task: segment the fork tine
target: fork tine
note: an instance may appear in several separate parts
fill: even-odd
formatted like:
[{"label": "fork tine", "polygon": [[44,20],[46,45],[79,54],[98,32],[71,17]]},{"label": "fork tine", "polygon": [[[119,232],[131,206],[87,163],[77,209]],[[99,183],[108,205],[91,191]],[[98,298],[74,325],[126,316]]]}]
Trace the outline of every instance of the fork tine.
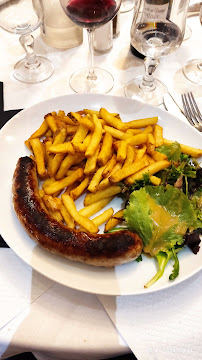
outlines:
[{"label": "fork tine", "polygon": [[183,106],[185,115],[190,124],[195,127],[195,128],[201,132],[202,132],[202,116],[191,91],[189,93],[181,95],[182,99]]},{"label": "fork tine", "polygon": [[195,124],[192,119],[190,112],[189,104],[188,104],[186,95],[184,94],[182,94],[181,97],[182,97],[182,101],[185,115],[187,119],[192,126],[195,126]]},{"label": "fork tine", "polygon": [[198,116],[198,121],[201,125],[202,123],[202,115],[198,107],[192,92],[190,92],[190,98],[191,98],[194,109],[195,114]]}]

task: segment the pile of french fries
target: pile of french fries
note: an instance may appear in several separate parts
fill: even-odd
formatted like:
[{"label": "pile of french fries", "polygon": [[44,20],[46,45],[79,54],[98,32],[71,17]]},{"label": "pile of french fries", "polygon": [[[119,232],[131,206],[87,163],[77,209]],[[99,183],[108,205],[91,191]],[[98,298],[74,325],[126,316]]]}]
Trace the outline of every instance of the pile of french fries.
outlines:
[{"label": "pile of french fries", "polygon": [[[64,111],[54,112],[44,115],[44,120],[41,125],[30,137],[25,143],[32,154],[30,155],[36,162],[39,179],[42,180],[42,187],[38,190],[45,209],[52,217],[70,228],[93,233],[98,233],[100,224],[105,224],[105,231],[108,231],[123,221],[123,209],[114,214],[114,210],[111,206],[101,214],[91,218],[107,206],[117,194],[121,193],[122,188],[118,183],[123,182],[126,187],[132,185],[137,179],[141,179],[144,174],[148,173],[151,181],[154,185],[159,185],[161,180],[154,175],[159,171],[169,167],[170,163],[165,155],[155,150],[160,146],[170,144],[174,141],[163,139],[163,128],[157,124],[158,118],[154,117],[123,122],[118,114],[108,112],[104,107],[97,111],[86,109],[76,112],[71,112],[66,115]],[[202,150],[197,149],[181,144],[182,152],[196,158],[202,156]],[[85,193],[84,206],[81,210],[77,211],[75,201]]]}]

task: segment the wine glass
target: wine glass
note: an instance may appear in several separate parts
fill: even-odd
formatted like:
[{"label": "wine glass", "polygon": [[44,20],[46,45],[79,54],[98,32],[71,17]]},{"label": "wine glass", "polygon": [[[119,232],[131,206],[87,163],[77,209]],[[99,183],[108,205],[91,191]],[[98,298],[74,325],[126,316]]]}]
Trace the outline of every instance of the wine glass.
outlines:
[{"label": "wine glass", "polygon": [[186,18],[189,2],[189,0],[174,0],[170,1],[166,0],[141,0],[141,3],[136,14],[135,13],[131,29],[131,44],[141,53],[146,56],[145,61],[145,74],[136,78],[131,80],[125,87],[125,94],[127,97],[136,99],[157,106],[163,103],[163,97],[167,90],[166,86],[161,81],[154,79],[153,74],[159,62],[159,58],[168,54],[176,50],[181,44],[183,40],[185,30]]},{"label": "wine glass", "polygon": [[42,5],[41,0],[7,0],[0,4],[0,27],[5,30],[11,33],[19,34],[20,36],[19,41],[26,53],[26,56],[15,65],[13,73],[14,77],[18,80],[22,82],[29,83],[37,83],[45,80],[51,76],[53,72],[53,66],[51,62],[47,59],[41,56],[36,56],[34,52],[34,39],[31,33],[38,28],[41,24],[43,13]]},{"label": "wine glass", "polygon": [[[185,65],[183,68],[183,72],[186,78],[192,82],[198,84],[198,85],[202,85],[202,59],[195,59],[193,60],[189,60]],[[202,26],[202,3],[201,3],[199,15],[199,18]]]},{"label": "wine glass", "polygon": [[117,13],[119,9],[121,4],[121,0],[60,0],[62,7],[66,14],[73,22],[82,27],[87,29],[88,36],[89,50],[89,64],[88,68],[84,68],[79,70],[72,74],[70,81],[70,85],[73,90],[78,93],[106,93],[112,89],[114,82],[113,76],[107,71],[103,69],[99,68],[94,68],[93,39],[94,30],[99,27],[105,24],[112,19]]}]

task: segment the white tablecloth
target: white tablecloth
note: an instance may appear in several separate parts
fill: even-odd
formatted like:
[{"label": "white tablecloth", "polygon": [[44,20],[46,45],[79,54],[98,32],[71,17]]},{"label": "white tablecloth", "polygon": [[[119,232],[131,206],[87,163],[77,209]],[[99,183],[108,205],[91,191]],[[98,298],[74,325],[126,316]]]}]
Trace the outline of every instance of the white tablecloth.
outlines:
[{"label": "white tablecloth", "polygon": [[[177,357],[173,352],[178,347],[172,347],[169,356],[159,350],[154,340],[151,347],[147,343],[143,344],[144,327],[141,326],[141,337],[134,342],[124,321],[126,310],[131,311],[136,300],[139,316],[134,312],[133,320],[141,322],[141,312],[147,314],[151,311],[155,311],[161,317],[160,310],[150,306],[155,297],[148,297],[145,306],[139,301],[140,297],[125,297],[121,300],[117,297],[99,297],[100,301],[95,295],[84,293],[58,285],[38,274],[15,255],[11,249],[0,249],[1,272],[0,281],[1,294],[0,299],[0,357],[4,359],[12,355],[26,351],[32,351],[38,359],[62,358],[67,359],[101,359],[134,351],[136,344],[138,351],[138,360],[147,359],[152,354],[151,358],[159,360],[200,358],[201,354],[199,346],[196,358],[192,357],[193,351],[177,351]],[[0,29],[0,80],[4,82],[4,103],[5,109],[26,108],[45,99],[61,95],[73,93],[69,85],[69,78],[73,71],[84,66],[87,61],[87,40],[85,35],[83,45],[73,49],[62,51],[49,47],[41,41],[39,29],[34,32],[36,53],[47,56],[54,64],[55,70],[51,78],[39,84],[27,84],[16,81],[12,76],[13,66],[24,53],[18,41],[18,37],[7,33]],[[188,59],[202,57],[201,36],[202,31],[198,17],[188,18],[187,23],[192,30],[191,38],[183,42],[180,48],[172,54],[162,59],[155,73],[155,77],[166,83],[168,89],[180,103],[180,93],[191,89],[202,105],[202,87],[189,82],[182,74],[182,67]],[[109,94],[116,95],[124,95],[124,85],[133,77],[144,72],[143,61],[133,56],[129,51],[130,39],[130,29],[133,11],[120,15],[120,36],[113,41],[113,49],[109,54],[95,56],[95,66],[106,68],[113,74],[115,81],[114,87]],[[194,301],[198,312],[198,304],[197,299],[202,296],[201,288],[195,285],[202,280],[201,273],[193,277],[193,284],[185,282],[181,286],[181,295],[186,297],[186,288],[191,291],[194,298],[190,298],[194,307]],[[189,337],[187,325],[191,333],[196,328],[201,336],[201,315],[193,313],[195,318],[185,323],[186,331],[182,336],[184,345]],[[119,320],[115,321],[112,303],[117,303],[120,310]],[[155,327],[158,336],[164,329],[163,323],[159,321],[159,328]],[[164,291],[164,299],[173,294],[177,300],[175,291]],[[147,352],[141,352],[141,345],[146,348]],[[172,304],[169,302],[169,314],[171,314]],[[179,324],[183,319],[179,316],[177,320]],[[150,317],[151,322],[155,323],[155,319]],[[177,326],[176,320],[171,325]],[[181,341],[179,332],[177,340]],[[143,326],[147,322],[144,317]],[[123,336],[125,340],[120,336],[119,330]],[[169,327],[171,335],[173,329]],[[200,341],[197,335],[195,340]],[[165,310],[162,314],[167,315]],[[167,343],[164,338],[163,344]]]}]

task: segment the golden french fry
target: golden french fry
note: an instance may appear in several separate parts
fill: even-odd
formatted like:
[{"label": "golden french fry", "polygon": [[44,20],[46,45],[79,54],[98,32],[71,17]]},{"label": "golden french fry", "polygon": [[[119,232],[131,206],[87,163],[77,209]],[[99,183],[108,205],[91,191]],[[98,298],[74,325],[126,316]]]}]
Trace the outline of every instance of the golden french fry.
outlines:
[{"label": "golden french fry", "polygon": [[65,179],[58,180],[46,187],[45,188],[44,190],[46,194],[52,195],[53,194],[60,190],[61,190],[70,185],[74,183],[78,180],[83,176],[83,169],[77,169],[73,174],[69,176],[64,178]]},{"label": "golden french fry", "polygon": [[90,175],[94,173],[96,168],[98,155],[100,150],[100,146],[99,144],[96,150],[92,156],[88,157],[85,165],[84,172],[86,175]]},{"label": "golden french fry", "polygon": [[[53,196],[45,195],[43,197],[43,201],[49,214],[57,221],[60,222],[62,222],[63,219],[61,214],[57,207],[58,207],[54,201],[52,197]],[[59,199],[58,200],[61,204],[61,199]]]},{"label": "golden french fry", "polygon": [[110,176],[114,173],[122,168],[122,163],[118,162],[119,163],[116,163],[111,173],[108,177],[103,179],[99,184],[97,190],[101,190],[105,189],[111,185],[110,181],[109,180]]},{"label": "golden french fry", "polygon": [[79,211],[80,214],[84,216],[89,217],[95,214],[100,211],[106,206],[110,203],[113,198],[114,197],[107,197],[109,198],[104,198],[91,204],[87,206],[86,206],[80,210]]},{"label": "golden french fry", "polygon": [[71,217],[68,211],[64,205],[62,203],[60,210],[60,212],[66,224],[70,229],[74,229],[75,227],[74,219]]},{"label": "golden french fry", "polygon": [[108,208],[110,209],[105,210],[103,213],[92,219],[92,222],[98,227],[107,221],[112,217],[114,210],[113,212],[113,208]]},{"label": "golden french fry", "polygon": [[127,143],[128,144],[135,146],[141,145],[146,143],[147,141],[147,139],[150,134],[142,133],[135,135],[132,137],[132,136],[125,139],[125,140]]},{"label": "golden french fry", "polygon": [[53,210],[53,211],[58,210],[60,210],[61,206],[61,199],[59,198],[54,197],[50,195],[45,194],[43,198],[43,199],[45,203],[47,208]]},{"label": "golden french fry", "polygon": [[56,132],[57,128],[56,122],[54,118],[51,113],[46,115],[45,114],[44,118],[46,121],[49,127],[52,131],[54,133]]},{"label": "golden french fry", "polygon": [[105,226],[105,230],[103,231],[107,232],[119,224],[123,221],[123,210],[120,210],[114,214],[108,221]]},{"label": "golden french fry", "polygon": [[[202,149],[199,149],[185,145],[180,143],[181,151],[183,153],[189,155],[194,158],[198,158],[202,156]],[[170,145],[175,141],[164,139],[163,139],[163,144],[166,145]]]},{"label": "golden french fry", "polygon": [[125,140],[121,140],[120,143],[119,147],[118,145],[117,157],[117,161],[121,162],[122,164],[126,158],[127,152],[127,147],[128,145],[126,141]]},{"label": "golden french fry", "polygon": [[166,158],[168,157],[164,154],[157,151],[153,151],[151,154],[151,156],[154,161],[159,161],[168,159]]},{"label": "golden french fry", "polygon": [[135,158],[135,163],[137,160],[137,162],[141,160],[145,154],[147,149],[146,144],[145,144],[141,146],[137,151]]},{"label": "golden french fry", "polygon": [[67,154],[67,153],[71,154],[75,154],[75,151],[71,143],[72,142],[64,142],[66,143],[56,144],[58,145],[53,145],[49,148],[49,152],[56,153],[56,154],[59,153]]},{"label": "golden french fry", "polygon": [[143,157],[144,159],[148,160],[149,164],[151,164],[155,163],[155,160],[150,156],[146,153]]},{"label": "golden french fry", "polygon": [[53,133],[51,129],[49,128],[47,132],[46,131],[45,136],[47,139],[53,136]]},{"label": "golden french fry", "polygon": [[105,167],[102,174],[103,178],[105,178],[109,176],[112,170],[116,164],[117,162],[117,158],[115,154],[113,155],[112,156],[110,160],[109,160],[105,166]]},{"label": "golden french fry", "polygon": [[88,132],[88,127],[87,129],[84,125],[80,124],[77,131],[74,136],[71,142],[72,145],[78,143],[82,143],[83,141],[86,137]]},{"label": "golden french fry", "polygon": [[66,127],[64,127],[60,130],[55,132],[55,136],[53,142],[53,146],[63,143],[64,143],[65,139],[66,139],[67,133]]},{"label": "golden french fry", "polygon": [[60,167],[61,164],[65,156],[65,154],[61,153],[57,153],[59,154],[55,154],[51,161],[49,172],[49,174],[51,177],[55,175]]},{"label": "golden french fry", "polygon": [[161,179],[153,175],[151,177],[150,175],[150,180],[152,183],[152,184],[157,186],[161,184]]},{"label": "golden french fry", "polygon": [[40,142],[39,138],[32,138],[34,139],[30,139],[30,143],[35,157],[37,169],[38,174],[40,179],[45,179],[47,176],[47,174],[45,166],[45,160],[43,148],[43,144]]},{"label": "golden french fry", "polygon": [[63,194],[61,197],[64,205],[72,217],[75,221],[77,223],[83,227],[88,231],[91,233],[97,233],[98,231],[98,227],[89,219],[80,214],[76,209],[76,207],[73,200],[72,199],[68,194]]},{"label": "golden french fry", "polygon": [[45,143],[46,156],[47,160],[47,170],[50,177],[51,166],[53,158],[54,158],[54,154],[50,154],[49,151],[50,146],[52,145],[52,141],[50,140],[46,140]]},{"label": "golden french fry", "polygon": [[85,152],[87,149],[89,145],[91,140],[92,135],[91,133],[87,135],[85,139],[84,139],[82,143],[76,142],[72,143],[74,150],[77,152],[85,153]]},{"label": "golden french fry", "polygon": [[154,133],[155,147],[158,147],[163,145],[163,128],[157,124],[154,127]]},{"label": "golden french fry", "polygon": [[[88,109],[83,109],[84,113],[87,114],[91,115],[96,114],[98,118],[100,115],[100,111]],[[118,116],[118,113],[109,113],[114,116]]]},{"label": "golden french fry", "polygon": [[152,125],[148,125],[142,132],[143,133],[147,133],[148,134],[153,132],[153,126]]},{"label": "golden french fry", "polygon": [[147,118],[143,119],[133,120],[126,123],[125,122],[126,129],[137,129],[147,127],[149,125],[155,125],[157,123],[158,119],[158,117],[150,117],[152,118]]},{"label": "golden french fry", "polygon": [[100,110],[100,114],[101,118],[103,118],[106,123],[107,124],[119,130],[125,129],[125,124],[118,118],[110,114],[105,108],[101,108]]},{"label": "golden french fry", "polygon": [[151,154],[155,149],[155,140],[153,134],[149,133],[147,138],[147,142],[146,147],[147,145],[147,150],[148,154]]},{"label": "golden french fry", "polygon": [[39,189],[39,195],[42,199],[45,194],[44,190],[43,189]]},{"label": "golden french fry", "polygon": [[90,120],[88,116],[83,117],[78,114],[74,113],[75,114],[77,115],[75,116],[81,126],[82,124],[83,126],[91,131],[94,131],[94,126],[92,122],[92,120]]},{"label": "golden french fry", "polygon": [[109,133],[114,138],[122,140],[129,138],[132,138],[132,135],[129,134],[115,128],[111,126],[105,125],[103,127],[105,132]]},{"label": "golden french fry", "polygon": [[70,191],[70,195],[73,200],[76,200],[79,196],[83,194],[84,191],[88,186],[90,179],[89,177],[86,177],[77,187]]},{"label": "golden french fry", "polygon": [[87,150],[86,149],[85,155],[87,158],[93,155],[100,143],[102,136],[103,131],[101,122],[95,114],[92,115],[92,119],[94,126],[94,131],[92,134],[91,140]]},{"label": "golden french fry", "polygon": [[103,141],[102,146],[100,152],[98,156],[98,163],[100,166],[104,166],[107,162],[109,159],[112,152],[112,149],[113,139],[111,135],[112,134],[106,133],[105,134],[103,138]]},{"label": "golden french fry", "polygon": [[47,179],[43,182],[42,187],[43,191],[47,185],[48,186],[56,181],[55,178],[56,177],[51,177]]},{"label": "golden french fry", "polygon": [[44,120],[41,125],[30,137],[31,138],[37,138],[37,137],[39,138],[45,135],[46,132],[48,131],[49,127],[46,120]]},{"label": "golden french fry", "polygon": [[131,145],[129,145],[131,144],[127,145],[127,150],[125,162],[124,161],[123,167],[127,167],[128,166],[134,162],[136,158],[136,154],[137,150]]},{"label": "golden french fry", "polygon": [[76,133],[76,132],[78,129],[78,125],[68,125],[66,129],[68,135],[70,135]]},{"label": "golden french fry", "polygon": [[158,172],[159,171],[164,169],[170,166],[170,162],[165,160],[161,161],[159,161],[149,165],[143,169],[139,171],[133,175],[132,175],[127,178],[126,178],[125,182],[127,185],[131,185],[137,180],[142,178],[143,174],[147,174],[152,175]]},{"label": "golden french fry", "polygon": [[126,134],[129,134],[131,136],[136,135],[142,133],[142,130],[138,129],[127,129],[126,132]]},{"label": "golden french fry", "polygon": [[121,192],[121,187],[116,185],[111,185],[106,189],[97,191],[96,193],[91,193],[87,194],[84,200],[84,205],[86,206],[91,204],[95,202],[105,198],[107,197],[111,197],[116,195]]},{"label": "golden french fry", "polygon": [[102,173],[104,169],[104,166],[99,168],[98,169],[95,173],[92,179],[91,180],[89,185],[88,188],[89,191],[95,193],[102,178]]},{"label": "golden french fry", "polygon": [[29,139],[28,140],[24,140],[26,141],[24,142],[26,146],[28,149],[29,150],[32,152],[32,149]]},{"label": "golden french fry", "polygon": [[65,157],[60,166],[56,175],[56,179],[59,180],[66,176],[67,171],[69,170],[71,166],[77,164],[83,160],[84,158],[85,157],[81,154],[77,154],[79,153],[73,155],[69,154]]},{"label": "golden french fry", "polygon": [[117,183],[126,178],[136,173],[147,166],[150,163],[145,159],[141,159],[141,160],[132,164],[131,164],[127,167],[125,167],[119,170],[114,173],[109,177],[109,181],[112,183]]}]

